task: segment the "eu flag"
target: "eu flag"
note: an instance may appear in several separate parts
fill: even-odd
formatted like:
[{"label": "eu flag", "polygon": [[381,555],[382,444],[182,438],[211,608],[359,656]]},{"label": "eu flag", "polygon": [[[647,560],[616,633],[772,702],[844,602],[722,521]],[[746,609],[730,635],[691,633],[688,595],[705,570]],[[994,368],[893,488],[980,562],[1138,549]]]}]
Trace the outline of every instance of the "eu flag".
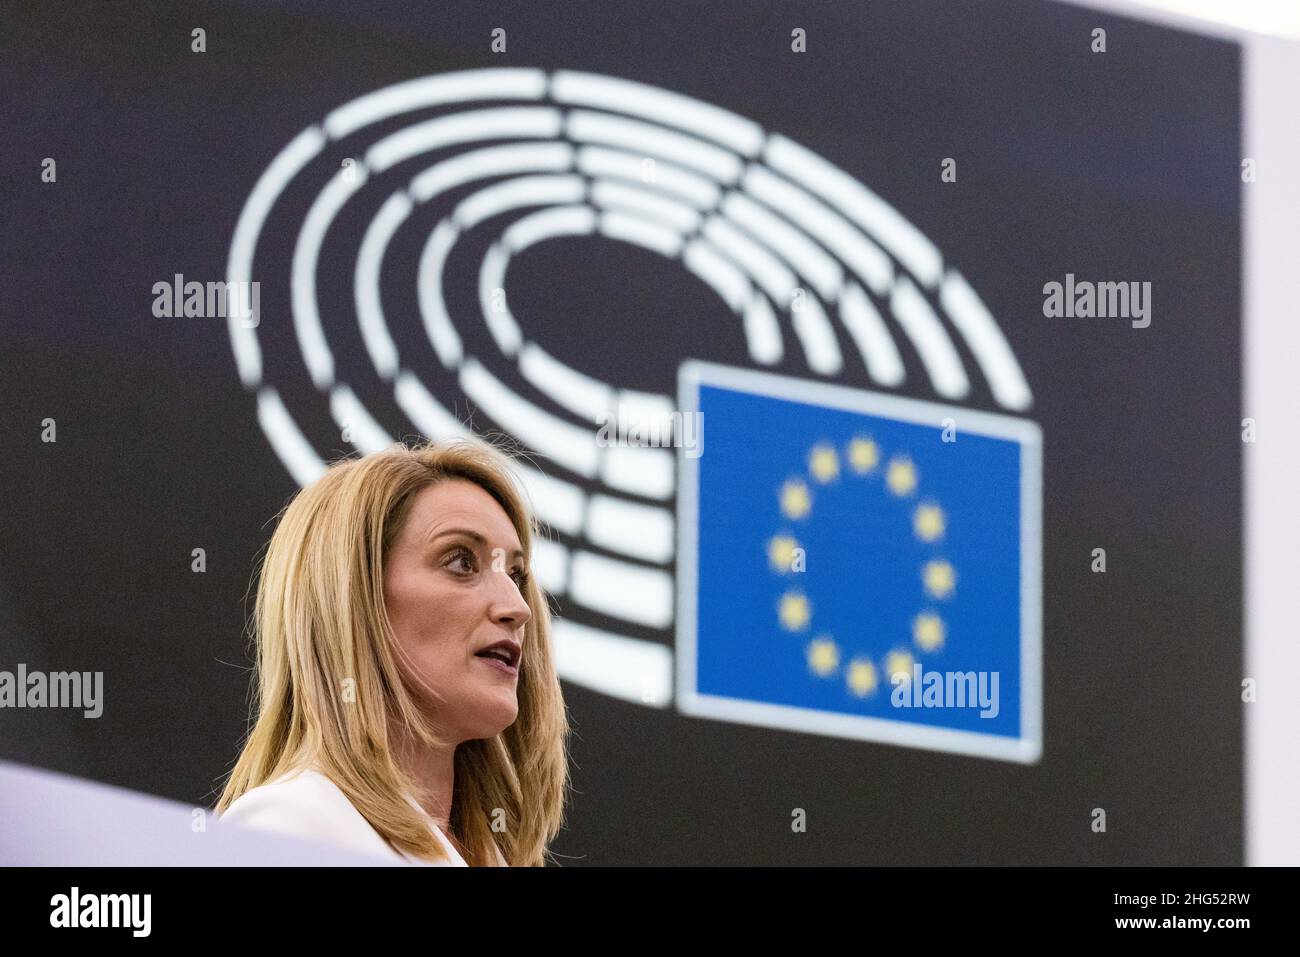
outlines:
[{"label": "eu flag", "polygon": [[699,415],[702,440],[696,454],[680,456],[677,705],[684,713],[759,725],[1024,762],[1037,762],[1041,752],[1041,435],[1036,424],[1018,418],[690,360],[680,370],[681,411]]}]

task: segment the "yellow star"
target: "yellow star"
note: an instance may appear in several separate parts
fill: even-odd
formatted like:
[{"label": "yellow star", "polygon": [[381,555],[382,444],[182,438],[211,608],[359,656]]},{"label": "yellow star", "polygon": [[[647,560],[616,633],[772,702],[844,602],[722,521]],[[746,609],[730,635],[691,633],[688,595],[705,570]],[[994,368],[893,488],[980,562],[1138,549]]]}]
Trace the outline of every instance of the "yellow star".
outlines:
[{"label": "yellow star", "polygon": [[873,693],[876,689],[878,682],[876,669],[872,662],[866,659],[855,659],[849,666],[847,670],[846,684],[851,692],[859,697],[865,697]]},{"label": "yellow star", "polygon": [[916,534],[922,541],[933,542],[942,537],[946,529],[946,518],[942,510],[936,505],[932,503],[920,505],[916,510],[914,516],[914,527]]},{"label": "yellow star", "polygon": [[908,457],[896,457],[890,460],[885,481],[889,488],[896,496],[903,497],[910,495],[914,492],[917,484],[917,476],[915,467]]},{"label": "yellow star", "polygon": [[806,597],[793,591],[782,596],[779,606],[779,616],[781,624],[786,630],[793,631],[803,630],[807,627],[811,617],[810,607]]},{"label": "yellow star", "polygon": [[774,570],[783,574],[791,571],[798,543],[794,538],[782,535],[774,536],[769,542],[768,551],[769,560]]},{"label": "yellow star", "polygon": [[811,642],[808,647],[807,652],[808,663],[811,670],[820,677],[827,677],[835,671],[839,662],[839,655],[837,645],[828,637],[822,637]]},{"label": "yellow star", "polygon": [[952,565],[944,560],[933,560],[926,563],[923,569],[923,578],[925,589],[932,597],[940,599],[950,597],[955,587],[955,571]]},{"label": "yellow star", "polygon": [[913,623],[913,636],[918,646],[925,651],[932,652],[938,649],[943,644],[945,637],[945,627],[943,622],[937,614],[930,612],[917,615]]},{"label": "yellow star", "polygon": [[886,670],[891,678],[901,673],[911,678],[914,660],[910,653],[900,650],[895,650],[888,655],[886,663]]},{"label": "yellow star", "polygon": [[782,512],[790,519],[800,519],[807,515],[811,507],[811,495],[805,483],[797,479],[793,479],[786,482],[782,489],[780,499]]},{"label": "yellow star", "polygon": [[874,441],[864,438],[856,438],[849,443],[848,454],[850,465],[857,474],[867,474],[875,469],[879,460],[879,447]]},{"label": "yellow star", "polygon": [[835,450],[832,446],[823,444],[814,447],[809,457],[809,469],[815,479],[824,484],[831,481],[837,477],[839,472],[838,459]]}]

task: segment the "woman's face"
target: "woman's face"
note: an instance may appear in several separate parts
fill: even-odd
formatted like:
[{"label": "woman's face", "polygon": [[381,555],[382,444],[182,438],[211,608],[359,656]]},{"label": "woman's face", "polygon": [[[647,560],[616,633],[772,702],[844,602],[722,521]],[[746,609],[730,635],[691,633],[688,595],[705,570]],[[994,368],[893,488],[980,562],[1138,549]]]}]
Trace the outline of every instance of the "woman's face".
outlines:
[{"label": "woman's face", "polygon": [[527,571],[516,531],[501,505],[481,486],[463,479],[449,479],[420,491],[414,499],[405,524],[394,543],[385,569],[384,598],[397,641],[418,682],[441,694],[441,702],[422,690],[420,698],[433,715],[439,731],[457,742],[492,737],[511,725],[517,718],[517,676],[480,652],[503,641],[516,643],[513,659],[521,667],[525,625],[532,615],[523,595]]}]

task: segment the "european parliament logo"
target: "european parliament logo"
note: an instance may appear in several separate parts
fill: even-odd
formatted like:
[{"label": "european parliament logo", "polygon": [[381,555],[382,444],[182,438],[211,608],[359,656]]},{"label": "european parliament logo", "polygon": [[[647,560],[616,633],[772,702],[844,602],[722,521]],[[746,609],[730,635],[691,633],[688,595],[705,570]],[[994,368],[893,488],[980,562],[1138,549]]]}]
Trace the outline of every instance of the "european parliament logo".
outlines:
[{"label": "european parliament logo", "polygon": [[684,714],[1029,763],[1041,755],[1041,431],[1023,419],[689,360],[680,371],[681,409],[703,415],[704,454],[681,459],[677,704]]}]

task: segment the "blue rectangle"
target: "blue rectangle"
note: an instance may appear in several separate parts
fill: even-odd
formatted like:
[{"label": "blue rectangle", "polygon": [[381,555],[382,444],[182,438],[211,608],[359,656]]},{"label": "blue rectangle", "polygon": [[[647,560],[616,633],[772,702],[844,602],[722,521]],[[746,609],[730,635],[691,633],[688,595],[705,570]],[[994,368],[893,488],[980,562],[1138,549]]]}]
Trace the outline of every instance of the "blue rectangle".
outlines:
[{"label": "blue rectangle", "polygon": [[[702,455],[682,461],[678,703],[683,711],[720,718],[1018,760],[1036,760],[1041,749],[1039,610],[1039,431],[1032,422],[976,411],[694,362],[682,368],[682,410],[702,415]],[[901,687],[890,679],[898,671],[912,676]]]}]

